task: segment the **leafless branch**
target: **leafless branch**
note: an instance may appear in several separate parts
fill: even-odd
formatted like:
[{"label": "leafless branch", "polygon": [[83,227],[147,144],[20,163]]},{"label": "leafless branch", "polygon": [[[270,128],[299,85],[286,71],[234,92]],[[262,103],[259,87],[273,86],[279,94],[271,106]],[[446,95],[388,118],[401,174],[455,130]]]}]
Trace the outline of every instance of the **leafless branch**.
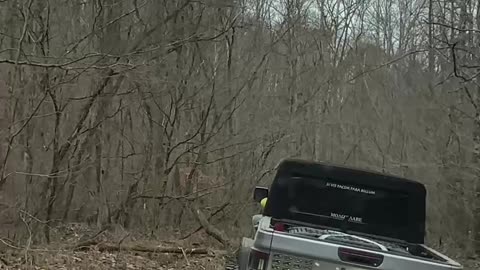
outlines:
[{"label": "leafless branch", "polygon": [[385,67],[387,67],[409,56],[414,54],[423,53],[428,51],[428,49],[424,49],[420,50],[416,50],[408,52],[399,57],[387,62],[370,69],[363,71],[349,79],[348,80],[347,82],[350,83],[363,76],[369,73],[371,73],[381,69]]},{"label": "leafless branch", "polygon": [[436,21],[431,22],[425,21],[426,25],[427,24],[435,25],[443,27],[457,31],[461,32],[465,32],[480,33],[480,30],[478,29],[464,29],[452,26],[453,25],[449,25]]}]

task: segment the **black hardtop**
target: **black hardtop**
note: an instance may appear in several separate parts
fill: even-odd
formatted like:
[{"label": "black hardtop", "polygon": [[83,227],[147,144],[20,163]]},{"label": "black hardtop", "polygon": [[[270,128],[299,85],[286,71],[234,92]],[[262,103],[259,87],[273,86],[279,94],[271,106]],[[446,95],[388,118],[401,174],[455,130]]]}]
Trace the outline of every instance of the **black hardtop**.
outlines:
[{"label": "black hardtop", "polygon": [[374,187],[385,188],[416,194],[425,197],[426,195],[426,189],[424,185],[417,181],[397,176],[390,174],[377,172],[372,170],[363,169],[341,165],[336,165],[323,162],[318,162],[296,159],[286,159],[281,161],[277,167],[277,173],[274,179],[277,179],[283,176],[301,176],[314,178],[325,177],[329,177],[367,186]]},{"label": "black hardtop", "polygon": [[[344,166],[325,163],[294,159],[285,159],[278,165],[276,174],[270,188],[269,198],[264,213],[276,220],[285,220],[296,221],[302,224],[312,224],[330,228],[337,228],[343,231],[412,243],[424,243],[426,207],[426,189],[424,185],[416,181],[384,173]],[[346,222],[350,217],[353,222]]]}]

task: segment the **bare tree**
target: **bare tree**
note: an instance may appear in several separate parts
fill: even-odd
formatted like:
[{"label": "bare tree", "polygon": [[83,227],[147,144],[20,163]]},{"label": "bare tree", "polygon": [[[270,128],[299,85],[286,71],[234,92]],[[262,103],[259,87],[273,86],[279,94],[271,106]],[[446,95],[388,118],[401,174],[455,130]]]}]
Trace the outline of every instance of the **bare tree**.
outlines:
[{"label": "bare tree", "polygon": [[[478,1],[295,0],[273,1],[161,1],[111,0],[72,2],[28,0],[0,2],[0,139],[1,203],[12,206],[1,215],[20,224],[17,211],[31,215],[27,225],[42,229],[47,240],[53,240],[50,229],[60,222],[88,222],[102,229],[114,222],[130,229],[141,228],[154,235],[168,228],[180,228],[188,236],[202,228],[219,241],[225,243],[249,222],[249,214],[257,210],[250,200],[252,188],[258,184],[266,184],[278,160],[285,157],[301,157],[367,167],[420,179],[429,187],[429,240],[439,245],[479,252],[480,213],[479,154],[480,144],[478,47],[480,21]],[[461,229],[453,230],[456,220]]]}]

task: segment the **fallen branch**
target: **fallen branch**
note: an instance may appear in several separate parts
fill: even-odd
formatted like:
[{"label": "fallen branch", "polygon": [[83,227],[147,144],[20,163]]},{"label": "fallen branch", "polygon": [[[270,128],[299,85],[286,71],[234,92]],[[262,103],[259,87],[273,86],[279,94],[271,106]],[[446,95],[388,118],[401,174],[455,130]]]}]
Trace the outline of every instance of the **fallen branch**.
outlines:
[{"label": "fallen branch", "polygon": [[[226,203],[224,203],[221,207],[211,214],[210,215],[207,220],[210,222],[213,217],[214,217],[219,213],[223,211],[230,203],[228,202]],[[202,230],[203,228],[203,226],[201,224],[198,228],[184,236],[180,238],[180,240],[184,240],[190,237],[194,234]]]},{"label": "fallen branch", "polygon": [[187,254],[208,254],[208,250],[204,248],[190,248],[174,247],[152,246],[146,246],[137,244],[133,245],[121,245],[106,243],[97,243],[93,241],[88,241],[90,242],[85,242],[78,245],[74,250],[85,250],[89,249],[94,246],[97,249],[102,252],[127,251],[132,251],[154,253],[173,253],[186,255]]},{"label": "fallen branch", "polygon": [[230,241],[224,232],[220,230],[211,224],[200,209],[196,206],[192,206],[192,211],[193,209],[194,214],[202,227],[204,228],[207,234],[208,234],[221,243],[225,246],[229,246]]},{"label": "fallen branch", "polygon": [[83,250],[87,249],[92,246],[98,245],[101,243],[97,240],[92,238],[91,239],[84,241],[81,242],[75,245],[67,249],[79,250]]}]

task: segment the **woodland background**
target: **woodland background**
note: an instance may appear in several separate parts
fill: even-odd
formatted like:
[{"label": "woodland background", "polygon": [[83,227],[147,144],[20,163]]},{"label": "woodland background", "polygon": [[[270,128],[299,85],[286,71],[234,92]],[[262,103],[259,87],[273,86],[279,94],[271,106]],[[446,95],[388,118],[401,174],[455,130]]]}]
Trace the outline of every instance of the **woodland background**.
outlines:
[{"label": "woodland background", "polygon": [[282,158],[294,157],[339,163],[388,172],[420,180],[428,186],[428,242],[452,255],[457,252],[472,257],[480,252],[480,1],[466,0],[82,0],[0,0],[0,222],[3,241],[14,243],[51,241],[53,227],[68,223],[86,223],[100,228],[114,224],[155,237],[173,229],[185,238],[201,225],[221,243],[249,231],[251,214],[258,210],[251,197],[253,186],[269,184],[274,167]]}]

